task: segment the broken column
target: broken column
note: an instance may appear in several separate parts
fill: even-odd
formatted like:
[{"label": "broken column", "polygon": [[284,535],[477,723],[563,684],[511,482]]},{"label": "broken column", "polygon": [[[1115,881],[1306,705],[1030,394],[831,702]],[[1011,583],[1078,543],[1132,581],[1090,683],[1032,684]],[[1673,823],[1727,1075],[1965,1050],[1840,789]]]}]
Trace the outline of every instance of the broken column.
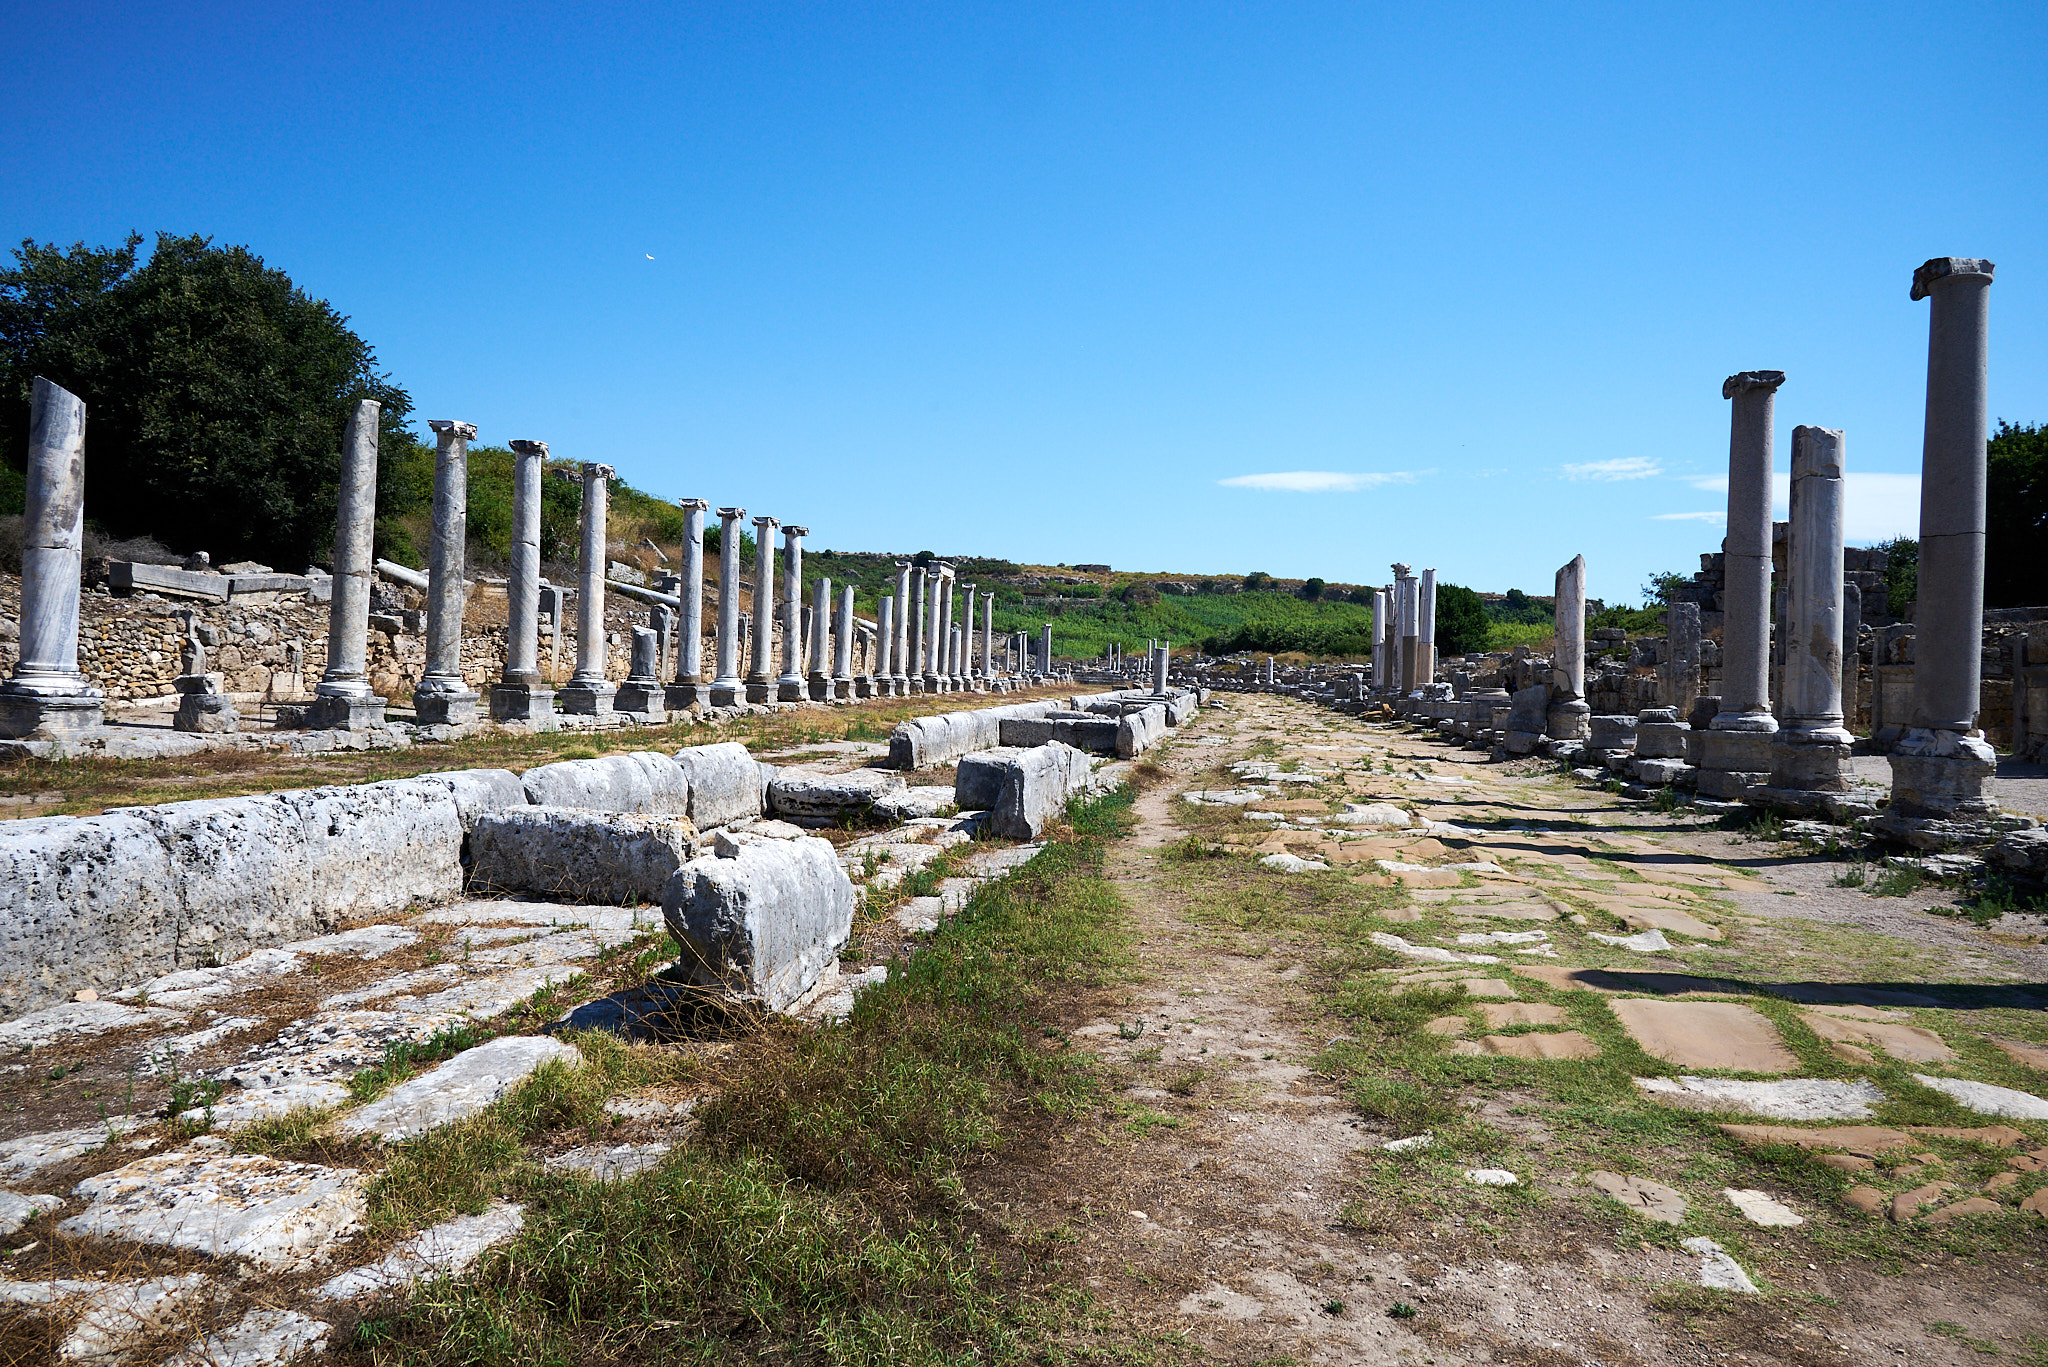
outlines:
[{"label": "broken column", "polygon": [[1042,625],[1040,657],[1042,662],[1042,672],[1049,676],[1053,673],[1053,630],[1050,622]]},{"label": "broken column", "polygon": [[1424,568],[1417,588],[1418,601],[1417,618],[1417,662],[1418,686],[1433,682],[1437,661],[1435,638],[1436,571],[1432,568]]},{"label": "broken column", "polygon": [[1740,800],[1750,786],[1768,781],[1771,764],[1768,738],[1778,730],[1769,700],[1770,595],[1772,566],[1771,477],[1775,394],[1786,378],[1783,371],[1754,371],[1735,374],[1724,381],[1723,397],[1732,401],[1728,507],[1724,562],[1722,677],[1719,708],[1702,740],[1698,791],[1704,796],[1731,801]]},{"label": "broken column", "polygon": [[831,685],[829,645],[830,625],[833,612],[830,578],[820,576],[813,585],[805,685],[809,698],[814,701],[828,701],[831,696]]},{"label": "broken column", "polygon": [[680,499],[677,504],[686,517],[681,582],[678,589],[680,608],[678,664],[674,683],[666,690],[665,703],[670,710],[701,708],[709,703],[709,688],[703,672],[702,628],[704,518],[710,504],[704,499]]},{"label": "broken column", "polygon": [[1152,665],[1152,693],[1156,696],[1164,696],[1168,691],[1168,682],[1170,666],[1170,645],[1163,641],[1157,645]]},{"label": "broken column", "polygon": [[239,716],[225,692],[223,675],[208,671],[204,644],[200,639],[196,614],[188,609],[176,614],[183,620],[183,638],[180,653],[181,672],[172,685],[181,698],[172,722],[175,730],[192,733],[232,733],[238,730]]},{"label": "broken column", "polygon": [[1555,741],[1585,740],[1589,735],[1591,706],[1586,702],[1585,649],[1586,564],[1581,554],[1557,571],[1554,593],[1555,642],[1550,682],[1551,699],[1546,712],[1546,734]]},{"label": "broken column", "polygon": [[1890,754],[1893,796],[1882,821],[1888,835],[1929,838],[1931,822],[1944,823],[1931,837],[1968,838],[1991,828],[1998,809],[1983,791],[1983,782],[1995,772],[1995,754],[1976,726],[1980,697],[1986,490],[1986,385],[1988,298],[1994,263],[1979,259],[1936,257],[1915,271],[1910,297],[1930,299],[1929,351],[1923,451],[1919,575],[1911,722]]},{"label": "broken column", "polygon": [[659,724],[666,721],[666,695],[659,678],[660,662],[658,634],[653,628],[636,626],[632,630],[628,678],[617,686],[613,710],[630,715],[645,724]]},{"label": "broken column", "polygon": [[[103,725],[103,693],[90,685],[78,668],[86,410],[82,400],[38,375],[32,382],[26,499],[22,533],[22,588],[19,661],[8,680],[0,685],[0,737],[59,741],[84,737]],[[375,408],[371,416],[372,456],[374,462]]]},{"label": "broken column", "polygon": [[756,528],[756,547],[751,617],[753,630],[746,680],[746,701],[758,704],[774,701],[776,692],[772,658],[776,595],[774,535],[780,524],[774,517],[758,516],[754,520]]},{"label": "broken column", "polygon": [[540,546],[542,477],[549,450],[546,442],[531,440],[511,440],[513,497],[510,557],[507,588],[508,612],[505,661],[500,680],[490,691],[490,715],[494,721],[523,721],[545,730],[555,726],[554,691],[548,687],[538,668],[538,623],[540,599]]},{"label": "broken column", "polygon": [[1829,812],[1847,786],[1844,770],[1853,737],[1842,725],[1841,666],[1844,509],[1844,433],[1806,425],[1793,430],[1786,608],[1779,633],[1785,645],[1779,728],[1770,741],[1771,774],[1768,785],[1750,790],[1750,800],[1807,814]]},{"label": "broken column", "polygon": [[1372,681],[1375,689],[1383,691],[1388,687],[1388,593],[1384,590],[1376,590],[1374,595],[1373,638],[1371,661],[1372,667]]},{"label": "broken column", "polygon": [[430,420],[437,444],[429,558],[425,673],[414,691],[414,708],[421,724],[463,724],[475,721],[479,694],[469,689],[462,672],[462,626],[466,595],[465,564],[467,497],[467,443],[477,435],[475,424],[452,420]]},{"label": "broken column", "polygon": [[708,691],[709,706],[732,707],[744,697],[744,684],[740,674],[741,661],[739,628],[740,608],[740,525],[747,513],[743,507],[728,507],[717,510],[721,520],[720,575],[717,607],[716,672]]},{"label": "broken column", "polygon": [[608,649],[604,612],[609,493],[609,483],[616,472],[608,465],[584,463],[581,468],[582,493],[577,613],[578,631],[576,670],[558,694],[563,712],[578,715],[598,715],[611,711],[616,688],[607,679]]},{"label": "broken column", "polygon": [[1688,716],[1700,690],[1701,631],[1699,606],[1697,602],[1675,600],[1668,603],[1666,613],[1667,636],[1666,645],[1667,662],[1663,668],[1664,704]]},{"label": "broken column", "polygon": [[808,528],[791,525],[783,528],[785,538],[782,595],[783,631],[781,671],[776,681],[776,697],[778,701],[789,702],[802,701],[806,695],[805,681],[801,668],[802,623],[801,574],[801,541]]},{"label": "broken column", "polygon": [[[374,695],[367,679],[367,634],[374,555],[373,547],[381,404],[367,399],[357,402],[343,437],[332,574],[327,664],[306,719],[316,728],[360,730],[383,724],[386,699]],[[23,641],[27,645],[25,612]]]}]

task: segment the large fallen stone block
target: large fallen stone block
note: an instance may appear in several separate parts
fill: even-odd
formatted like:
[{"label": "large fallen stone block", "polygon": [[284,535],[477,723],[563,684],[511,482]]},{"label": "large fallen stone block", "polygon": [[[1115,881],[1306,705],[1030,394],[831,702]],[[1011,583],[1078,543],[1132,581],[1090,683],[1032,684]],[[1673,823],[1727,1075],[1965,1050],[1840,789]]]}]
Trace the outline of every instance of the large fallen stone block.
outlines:
[{"label": "large fallen stone block", "polygon": [[563,761],[530,769],[522,778],[529,803],[537,805],[580,808],[613,812],[688,815],[689,787],[686,774],[676,762],[655,752],[634,752],[589,760]]},{"label": "large fallen stone block", "polygon": [[863,820],[882,802],[905,791],[905,783],[898,773],[873,769],[859,769],[844,773],[830,774],[791,768],[778,769],[769,783],[768,807],[772,815],[802,827],[837,826],[849,820]]},{"label": "large fallen stone block", "polygon": [[470,769],[420,774],[415,781],[445,787],[454,798],[459,819],[464,830],[470,830],[480,814],[528,805],[529,799],[521,776],[506,769]]},{"label": "large fallen stone block", "polygon": [[11,1017],[65,1000],[82,987],[104,991],[160,971],[173,963],[181,908],[172,891],[169,855],[149,824],[127,814],[85,818],[53,817],[0,823],[0,1014]]},{"label": "large fallen stone block", "polygon": [[507,1092],[545,1062],[557,1060],[570,1067],[580,1066],[583,1057],[574,1046],[545,1036],[503,1036],[460,1053],[429,1072],[402,1083],[380,1099],[343,1116],[335,1127],[344,1136],[367,1135],[390,1142],[407,1139],[475,1114]]},{"label": "large fallen stone block", "polygon": [[1063,813],[1069,798],[1087,789],[1092,763],[1087,753],[1056,741],[1032,748],[1002,747],[961,758],[956,771],[955,802],[963,810],[989,810],[992,831],[1006,839],[1035,840],[1048,822]]},{"label": "large fallen stone block", "polygon": [[1127,714],[1119,722],[1116,749],[1118,757],[1128,759],[1135,757],[1164,737],[1168,728],[1165,708],[1160,705],[1152,705]]},{"label": "large fallen stone block", "polygon": [[617,906],[659,901],[669,877],[697,854],[696,830],[687,817],[661,814],[632,814],[529,805],[480,815],[470,837],[472,886],[483,890],[535,892],[568,900]]},{"label": "large fallen stone block", "polygon": [[1104,715],[1092,712],[1056,712],[1042,718],[1002,718],[999,724],[999,738],[1002,746],[1039,746],[1055,741],[1094,753],[1114,754],[1118,724],[1118,713]]},{"label": "large fallen stone block", "polygon": [[779,1011],[795,1006],[816,984],[849,938],[855,898],[853,886],[829,842],[819,838],[761,839],[742,834],[718,838],[716,853],[693,860],[672,877],[662,899],[667,928],[684,950],[680,964],[697,984],[714,988],[728,999]]},{"label": "large fallen stone block", "polygon": [[1040,701],[961,711],[914,719],[897,725],[890,737],[890,767],[912,771],[951,762],[963,755],[1001,745],[1001,723],[1007,718],[1039,719],[1061,708],[1059,701]]},{"label": "large fallen stone block", "polygon": [[767,787],[760,765],[742,743],[727,742],[686,748],[677,752],[672,759],[684,776],[689,796],[687,813],[700,831],[763,815],[766,811]]}]

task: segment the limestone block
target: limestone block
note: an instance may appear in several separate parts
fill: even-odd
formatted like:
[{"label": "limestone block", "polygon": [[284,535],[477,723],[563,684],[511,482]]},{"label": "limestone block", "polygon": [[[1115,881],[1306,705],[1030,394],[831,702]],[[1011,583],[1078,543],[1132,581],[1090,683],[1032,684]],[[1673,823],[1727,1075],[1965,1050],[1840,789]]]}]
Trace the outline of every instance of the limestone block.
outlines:
[{"label": "limestone block", "polygon": [[627,813],[529,805],[480,815],[470,836],[472,886],[499,891],[522,891],[605,905],[630,905],[658,901],[669,877],[697,854],[696,831],[687,817],[667,814]]},{"label": "limestone block", "polygon": [[1001,723],[1006,718],[1038,719],[1061,707],[1055,700],[970,710],[914,719],[900,724],[890,734],[890,767],[913,770],[951,762],[963,755],[1002,744]]},{"label": "limestone block", "polygon": [[1686,752],[1686,741],[1691,729],[1681,722],[1646,722],[1639,719],[1635,731],[1635,755],[1641,758],[1683,758]]},{"label": "limestone block", "polygon": [[528,770],[522,779],[528,800],[531,804],[630,813],[689,814],[689,787],[686,775],[674,760],[654,752],[636,752],[590,760],[562,761]]},{"label": "limestone block", "polygon": [[1035,748],[1001,747],[962,758],[957,766],[954,799],[961,810],[988,810],[994,833],[1007,839],[1035,840],[1048,822],[1062,814],[1070,797],[1086,790],[1092,765],[1087,753],[1055,741]]},{"label": "limestone block", "polygon": [[835,774],[790,768],[778,770],[769,785],[768,806],[772,815],[800,826],[831,826],[866,817],[881,801],[904,790],[904,780],[895,772],[873,769],[861,769]]},{"label": "limestone block", "polygon": [[1637,718],[1626,715],[1596,715],[1588,718],[1587,743],[1594,750],[1630,750],[1635,747],[1637,736]]},{"label": "limestone block", "polygon": [[949,809],[957,809],[954,788],[938,785],[915,785],[885,796],[876,804],[875,815],[884,821],[898,823],[939,816]]},{"label": "limestone block", "polygon": [[518,1233],[523,1224],[525,1206],[498,1202],[479,1215],[457,1217],[431,1227],[404,1241],[378,1262],[344,1272],[326,1281],[315,1294],[323,1300],[344,1300],[368,1293],[396,1291],[414,1283],[441,1276],[456,1276],[467,1270],[483,1252]]},{"label": "limestone block", "polygon": [[568,1067],[580,1066],[583,1059],[574,1046],[545,1036],[503,1036],[458,1054],[427,1073],[399,1085],[382,1098],[343,1116],[335,1127],[344,1136],[368,1135],[388,1142],[407,1139],[478,1113],[547,1061],[558,1060]]},{"label": "limestone block", "polygon": [[455,799],[458,818],[465,832],[471,829],[480,814],[527,805],[529,800],[521,777],[508,769],[468,769],[419,775],[416,781],[445,787]]},{"label": "limestone block", "polygon": [[179,905],[170,890],[171,874],[168,854],[148,824],[130,815],[111,814],[92,818],[52,817],[0,823],[0,1014],[11,1016],[64,1001],[80,988],[108,989],[168,966],[177,940]]},{"label": "limestone block", "polygon": [[685,748],[672,757],[684,777],[688,794],[688,814],[699,831],[761,816],[766,810],[766,789],[759,766],[743,744],[732,742]]},{"label": "limestone block", "polygon": [[662,899],[668,930],[685,949],[680,964],[696,982],[719,989],[730,999],[781,1012],[795,1006],[835,962],[849,936],[855,899],[853,886],[828,842],[815,836],[784,840],[756,839],[743,833],[721,844],[721,853],[695,859],[672,877]]},{"label": "limestone block", "polygon": [[1164,737],[1167,731],[1166,709],[1162,706],[1153,705],[1125,715],[1119,723],[1116,752],[1120,759],[1133,759]]}]

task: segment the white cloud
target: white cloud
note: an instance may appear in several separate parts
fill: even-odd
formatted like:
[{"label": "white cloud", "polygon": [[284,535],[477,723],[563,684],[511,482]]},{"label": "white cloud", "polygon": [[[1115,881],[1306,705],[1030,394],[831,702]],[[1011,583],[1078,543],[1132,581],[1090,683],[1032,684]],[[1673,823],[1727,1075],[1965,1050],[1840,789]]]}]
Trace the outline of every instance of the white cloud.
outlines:
[{"label": "white cloud", "polygon": [[1655,459],[1646,457],[1628,457],[1581,463],[1568,463],[1562,466],[1563,477],[1570,480],[1626,481],[1653,477],[1662,473],[1662,467]]},{"label": "white cloud", "polygon": [[1695,521],[1721,523],[1725,521],[1725,512],[1717,511],[1702,511],[1698,512],[1680,512],[1653,515],[1653,520],[1678,521]]},{"label": "white cloud", "polygon": [[[1917,536],[1921,478],[1918,473],[1851,471],[1846,475],[1845,540],[1851,544],[1868,544],[1900,536]],[[1780,521],[1788,518],[1789,473],[1773,473],[1773,516]],[[1687,481],[1694,489],[1725,494],[1729,485],[1726,476],[1693,477]],[[1701,514],[1661,514],[1662,520],[1705,520]]]},{"label": "white cloud", "polygon": [[1416,477],[1415,472],[1358,472],[1297,471],[1250,474],[1218,480],[1220,486],[1284,492],[1353,492],[1392,483],[1413,483]]}]

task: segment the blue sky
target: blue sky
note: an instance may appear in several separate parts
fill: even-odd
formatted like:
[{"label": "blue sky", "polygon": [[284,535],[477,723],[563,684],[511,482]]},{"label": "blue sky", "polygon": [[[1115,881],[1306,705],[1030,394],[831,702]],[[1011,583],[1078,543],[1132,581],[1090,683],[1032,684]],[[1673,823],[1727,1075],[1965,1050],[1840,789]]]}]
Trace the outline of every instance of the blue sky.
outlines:
[{"label": "blue sky", "polygon": [[250,247],[350,316],[427,417],[471,419],[485,440],[545,438],[558,454],[610,461],[636,485],[807,523],[814,545],[1379,582],[1398,558],[1477,588],[1548,591],[1555,567],[1584,552],[1595,596],[1631,600],[1644,578],[1718,546],[1730,371],[1780,367],[1780,472],[1796,422],[1847,429],[1852,535],[1868,540],[1915,528],[1927,307],[1907,300],[1911,269],[1934,254],[1993,258],[1991,412],[2048,422],[2048,7],[2035,4],[1890,6],[760,5],[545,10],[524,6],[13,7],[0,223],[9,239],[112,242],[128,229],[198,231]]}]

